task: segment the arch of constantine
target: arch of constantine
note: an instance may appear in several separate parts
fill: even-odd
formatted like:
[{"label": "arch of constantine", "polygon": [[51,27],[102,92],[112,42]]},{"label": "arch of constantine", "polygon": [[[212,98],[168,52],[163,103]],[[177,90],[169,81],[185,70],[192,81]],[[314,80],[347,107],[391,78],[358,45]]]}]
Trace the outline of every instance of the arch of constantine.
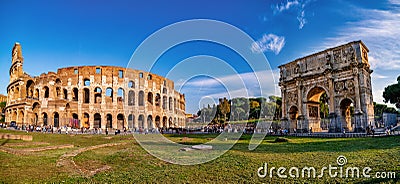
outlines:
[{"label": "arch of constantine", "polygon": [[370,74],[372,73],[368,60],[368,48],[364,45],[362,41],[355,41],[336,47],[327,49],[323,51],[301,58],[280,66],[280,79],[279,84],[281,88],[282,100],[282,107],[283,127],[300,132],[306,132],[310,131],[317,132],[363,132],[366,128],[374,122],[374,116],[373,99]]},{"label": "arch of constantine", "polygon": [[45,126],[50,125],[54,127],[67,126],[75,127],[121,129],[125,127],[131,129],[171,128],[176,128],[185,126],[185,96],[174,90],[174,82],[163,77],[147,72],[120,67],[106,66],[81,66],[62,68],[58,69],[57,73],[53,72],[44,73],[39,76],[32,77],[24,72],[21,45],[17,42],[12,49],[12,64],[9,71],[10,82],[7,88],[8,97],[5,112],[6,122],[15,122],[19,125],[36,125]]}]

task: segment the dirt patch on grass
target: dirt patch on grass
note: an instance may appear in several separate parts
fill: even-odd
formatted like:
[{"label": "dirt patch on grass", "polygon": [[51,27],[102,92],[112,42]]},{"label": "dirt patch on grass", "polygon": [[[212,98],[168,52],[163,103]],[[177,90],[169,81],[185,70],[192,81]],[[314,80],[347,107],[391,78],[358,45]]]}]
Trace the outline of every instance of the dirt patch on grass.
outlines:
[{"label": "dirt patch on grass", "polygon": [[0,146],[0,151],[1,151],[12,154],[17,155],[28,155],[34,152],[37,152],[51,150],[59,149],[72,148],[75,146],[70,144],[64,144],[66,145],[61,145],[51,146],[41,147],[29,148],[19,149],[11,148],[3,146]]},{"label": "dirt patch on grass", "polygon": [[3,146],[8,147],[19,147],[34,146],[48,145],[51,143],[43,142],[22,142],[20,143],[8,143]]},{"label": "dirt patch on grass", "polygon": [[87,151],[101,148],[127,144],[127,142],[124,142],[120,143],[114,143],[104,144],[86,147],[71,151],[66,153],[59,158],[56,163],[57,167],[62,167],[66,169],[65,171],[67,172],[71,172],[76,174],[80,174],[87,177],[93,176],[95,174],[109,169],[112,167],[102,164],[103,165],[96,167],[98,168],[88,168],[77,165],[74,161],[73,158],[79,154]]}]

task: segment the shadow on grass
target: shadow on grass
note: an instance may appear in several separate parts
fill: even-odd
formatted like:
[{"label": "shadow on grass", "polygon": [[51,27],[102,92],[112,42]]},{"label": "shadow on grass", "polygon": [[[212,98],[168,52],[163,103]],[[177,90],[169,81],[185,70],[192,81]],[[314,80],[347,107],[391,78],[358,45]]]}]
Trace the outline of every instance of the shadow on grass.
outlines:
[{"label": "shadow on grass", "polygon": [[[314,138],[292,137],[288,136],[286,137],[290,142],[273,142],[278,137],[272,136],[267,136],[263,141],[256,149],[252,151],[248,150],[249,142],[251,138],[251,135],[242,135],[238,142],[233,146],[231,150],[241,151],[245,152],[268,153],[291,153],[314,152],[352,152],[371,149],[390,149],[394,147],[400,147],[400,136],[378,137],[354,138]],[[184,142],[178,141],[180,143],[187,145],[195,145],[205,143],[195,139],[213,138],[218,136],[218,134],[197,135],[185,134],[179,135],[167,135],[167,137],[184,137],[193,138],[193,141],[188,142]]]}]

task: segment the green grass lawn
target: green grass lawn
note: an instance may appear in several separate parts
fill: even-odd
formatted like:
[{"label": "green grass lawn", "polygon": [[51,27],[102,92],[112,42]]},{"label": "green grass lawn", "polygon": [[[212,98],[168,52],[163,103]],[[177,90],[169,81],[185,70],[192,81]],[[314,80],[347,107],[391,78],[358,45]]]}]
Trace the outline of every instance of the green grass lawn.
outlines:
[{"label": "green grass lawn", "polygon": [[[266,137],[262,143],[253,151],[248,150],[249,141],[251,137],[244,134],[233,148],[218,158],[205,164],[186,166],[171,164],[160,160],[147,153],[135,140],[132,135],[119,136],[91,135],[69,135],[30,133],[33,137],[33,142],[27,142],[15,140],[0,140],[0,146],[17,150],[58,145],[71,144],[75,147],[35,152],[23,155],[16,155],[0,151],[0,183],[118,183],[272,183],[381,183],[400,183],[400,136],[368,138],[308,138],[286,137],[290,142],[274,143],[275,137]],[[370,167],[372,177],[376,171],[385,172],[397,172],[396,179],[358,178],[329,178],[327,171],[323,178],[293,178],[281,179],[276,174],[276,169],[273,177],[260,178],[257,174],[258,168],[267,163],[269,168],[274,167],[284,167],[288,169],[292,167],[302,168],[307,166],[316,168],[318,175],[321,168],[330,164],[337,166],[336,158],[340,155],[347,157],[347,164],[343,167]],[[123,143],[117,145],[84,151],[71,158],[77,167],[57,166],[58,159],[66,153],[85,148],[106,143]],[[190,145],[204,143],[217,135],[165,135],[170,139],[176,142],[183,143]],[[85,171],[93,171],[99,168],[108,168],[91,175],[80,174],[76,168]],[[26,134],[23,132],[15,132],[0,129],[0,133]]]}]

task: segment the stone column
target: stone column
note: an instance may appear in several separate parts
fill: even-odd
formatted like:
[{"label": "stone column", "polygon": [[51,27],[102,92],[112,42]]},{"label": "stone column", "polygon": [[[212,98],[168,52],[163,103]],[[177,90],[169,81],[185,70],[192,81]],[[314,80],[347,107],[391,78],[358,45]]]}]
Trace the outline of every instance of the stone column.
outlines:
[{"label": "stone column", "polygon": [[286,89],[284,85],[281,89],[282,101],[282,118],[286,118],[287,116],[287,110],[286,105],[287,107],[286,100]]}]

